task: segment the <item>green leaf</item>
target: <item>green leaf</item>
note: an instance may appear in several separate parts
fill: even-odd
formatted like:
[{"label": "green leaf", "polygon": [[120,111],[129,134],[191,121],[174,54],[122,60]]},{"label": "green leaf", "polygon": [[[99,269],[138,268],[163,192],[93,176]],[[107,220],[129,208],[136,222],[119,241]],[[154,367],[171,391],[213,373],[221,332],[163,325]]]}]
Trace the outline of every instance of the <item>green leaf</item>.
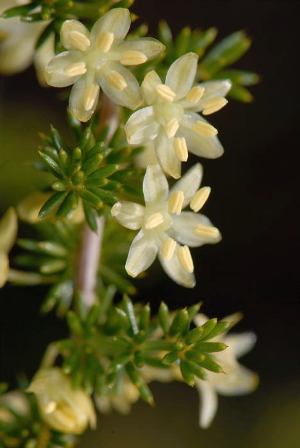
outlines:
[{"label": "green leaf", "polygon": [[74,311],[69,311],[67,314],[67,322],[71,332],[78,336],[82,336],[83,334],[83,328],[79,318]]},{"label": "green leaf", "polygon": [[62,202],[66,196],[67,192],[56,192],[48,199],[39,212],[39,216],[42,220],[44,218],[56,209]]},{"label": "green leaf", "polygon": [[182,309],[177,312],[174,318],[170,328],[169,331],[170,336],[176,336],[185,333],[188,327],[189,323],[189,317],[188,312],[186,309]]},{"label": "green leaf", "polygon": [[158,30],[158,37],[161,42],[168,47],[171,43],[172,44],[173,39],[172,32],[167,22],[163,20],[162,19],[159,23]]},{"label": "green leaf", "polygon": [[202,74],[203,79],[209,79],[219,71],[225,67],[232,64],[238,60],[246,53],[249,48],[251,44],[251,40],[244,31],[239,31],[230,35],[224,39],[212,48],[207,54],[202,61],[200,65],[200,74]]},{"label": "green leaf", "polygon": [[63,178],[64,176],[64,175],[61,169],[54,159],[53,159],[43,152],[39,150],[39,154],[42,159],[46,164],[49,169],[54,173],[54,175],[58,176],[59,178]]},{"label": "green leaf", "polygon": [[235,84],[239,84],[245,86],[251,86],[257,84],[260,80],[260,76],[254,72],[242,70],[232,69],[224,70],[219,72],[214,78],[215,79],[229,79]]},{"label": "green leaf", "polygon": [[186,361],[181,360],[180,365],[180,369],[184,382],[188,384],[190,386],[194,386],[195,382],[194,373],[191,371],[189,363]]},{"label": "green leaf", "polygon": [[242,86],[241,85],[233,84],[228,94],[230,97],[238,101],[245,103],[251,103],[253,100],[253,96],[249,90]]},{"label": "green leaf", "polygon": [[69,192],[60,206],[57,212],[56,211],[56,216],[60,218],[68,216],[71,212],[77,208],[78,204],[78,195],[76,192],[72,191],[73,192]]},{"label": "green leaf", "polygon": [[95,209],[92,208],[88,203],[84,201],[83,204],[83,206],[85,218],[90,228],[95,232],[97,232],[97,227],[98,229],[97,223],[97,219],[98,215]]},{"label": "green leaf", "polygon": [[167,305],[163,302],[160,305],[158,314],[158,318],[161,326],[165,335],[167,335],[169,331],[170,321],[169,314],[169,310]]},{"label": "green leaf", "polygon": [[194,350],[196,350],[202,353],[218,352],[221,351],[225,350],[228,346],[226,344],[219,342],[199,342],[194,345]]}]

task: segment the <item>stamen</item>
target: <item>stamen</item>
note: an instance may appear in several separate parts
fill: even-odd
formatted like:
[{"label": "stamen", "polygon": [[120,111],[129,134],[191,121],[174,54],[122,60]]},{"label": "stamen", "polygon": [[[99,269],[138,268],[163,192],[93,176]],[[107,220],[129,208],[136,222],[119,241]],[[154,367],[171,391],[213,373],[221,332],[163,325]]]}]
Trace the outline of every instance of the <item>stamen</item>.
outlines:
[{"label": "stamen", "polygon": [[198,225],[195,229],[195,234],[201,237],[207,237],[215,239],[220,237],[220,232],[217,228],[212,226]]},{"label": "stamen", "polygon": [[198,133],[202,136],[207,137],[212,137],[217,135],[218,134],[218,130],[214,127],[208,123],[204,122],[199,120],[199,121],[196,122],[193,127],[193,130]]},{"label": "stamen", "polygon": [[183,137],[178,137],[174,139],[174,147],[176,155],[179,161],[180,161],[184,162],[188,160],[188,150],[185,138]]},{"label": "stamen", "polygon": [[168,201],[168,209],[170,213],[173,213],[178,215],[181,213],[184,201],[184,195],[183,191],[176,191],[172,193]]},{"label": "stamen", "polygon": [[170,102],[173,102],[176,96],[176,94],[169,86],[162,84],[160,84],[156,86],[156,90],[159,96],[163,99]]},{"label": "stamen", "polygon": [[72,45],[77,49],[84,52],[85,51],[90,47],[91,43],[89,38],[84,34],[78,31],[73,30],[75,31],[69,31],[69,41],[70,39]]},{"label": "stamen", "polygon": [[54,401],[50,401],[52,402],[49,402],[45,409],[45,413],[48,414],[50,414],[54,412],[57,407],[57,403]]},{"label": "stamen", "polygon": [[76,63],[71,64],[65,68],[64,73],[69,76],[77,76],[85,74],[88,71],[84,62],[78,62]]},{"label": "stamen", "polygon": [[121,91],[122,91],[127,87],[127,83],[123,76],[118,72],[113,70],[107,75],[107,79],[110,84],[115,88]]},{"label": "stamen", "polygon": [[177,119],[175,118],[171,118],[173,119],[169,120],[165,126],[165,130],[167,134],[168,138],[173,138],[175,135],[179,127],[179,123]]},{"label": "stamen", "polygon": [[183,268],[186,272],[191,273],[194,271],[194,266],[191,254],[188,246],[183,246],[178,249],[178,258]]},{"label": "stamen", "polygon": [[158,212],[151,215],[146,219],[145,224],[145,228],[148,230],[156,228],[164,222],[164,218],[162,214]]},{"label": "stamen", "polygon": [[213,99],[204,103],[204,110],[202,111],[203,115],[208,115],[218,111],[225,106],[228,102],[228,101],[226,98],[222,97],[217,97]]},{"label": "stamen", "polygon": [[192,104],[196,104],[199,102],[203,95],[205,90],[205,88],[200,86],[195,86],[189,91],[186,97],[187,101],[191,102]]},{"label": "stamen", "polygon": [[125,51],[121,56],[120,62],[122,65],[126,65],[130,66],[133,65],[138,65],[142,64],[146,62],[148,58],[147,57],[144,53],[140,51],[136,51],[132,50],[133,51]]},{"label": "stamen", "polygon": [[84,107],[86,111],[90,111],[93,107],[97,97],[99,90],[99,86],[95,84],[90,84],[87,89],[85,95],[84,103]]},{"label": "stamen", "polygon": [[207,200],[211,192],[211,188],[209,187],[203,187],[197,191],[190,202],[190,208],[195,212],[197,212],[203,207]]},{"label": "stamen", "polygon": [[101,33],[97,40],[97,46],[99,50],[105,53],[109,52],[109,51],[111,48],[115,38],[114,33],[110,32],[105,32]]},{"label": "stamen", "polygon": [[173,257],[177,244],[175,240],[171,238],[167,238],[163,243],[160,249],[160,251],[162,258],[168,261],[169,260]]}]

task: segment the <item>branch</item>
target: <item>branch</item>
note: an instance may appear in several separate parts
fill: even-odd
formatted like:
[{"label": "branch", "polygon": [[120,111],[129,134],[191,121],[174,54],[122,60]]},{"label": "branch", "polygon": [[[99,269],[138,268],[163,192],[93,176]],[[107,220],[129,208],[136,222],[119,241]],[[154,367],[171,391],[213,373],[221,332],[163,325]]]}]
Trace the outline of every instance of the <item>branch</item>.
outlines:
[{"label": "branch", "polygon": [[[76,278],[76,289],[82,298],[86,309],[89,309],[95,302],[95,297],[97,282],[97,274],[101,253],[101,246],[103,237],[105,221],[103,216],[99,216],[97,219],[97,231],[95,232],[91,230],[89,226],[85,224],[83,229],[81,245],[78,258]],[[119,110],[104,94],[102,97],[100,118],[99,131],[107,127],[109,130],[106,140],[106,145],[110,141],[119,125]]]}]

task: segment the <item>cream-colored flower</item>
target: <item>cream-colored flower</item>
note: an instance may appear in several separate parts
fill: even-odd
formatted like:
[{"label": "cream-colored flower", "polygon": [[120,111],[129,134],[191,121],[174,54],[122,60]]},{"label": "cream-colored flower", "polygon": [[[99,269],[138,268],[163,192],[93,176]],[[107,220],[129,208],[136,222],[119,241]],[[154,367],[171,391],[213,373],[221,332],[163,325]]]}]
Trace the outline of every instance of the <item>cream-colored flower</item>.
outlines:
[{"label": "cream-colored flower", "polygon": [[188,160],[188,151],[199,156],[210,158],[216,158],[222,155],[223,149],[217,137],[217,130],[204,119],[202,115],[208,115],[217,111],[227,104],[225,97],[231,86],[230,81],[212,81],[194,85],[197,69],[198,56],[194,53],[188,53],[175,61],[169,69],[164,84],[155,71],[148,72],[142,84],[142,90],[147,107],[141,109],[132,114],[125,127],[128,141],[130,145],[145,145],[153,141],[157,157],[162,167],[167,174],[175,178],[179,178],[181,173],[181,162]]},{"label": "cream-colored flower", "polygon": [[117,390],[110,391],[106,394],[96,396],[95,400],[97,407],[101,413],[107,414],[115,410],[121,414],[128,414],[130,411],[133,404],[138,401],[139,397],[139,392],[137,388],[128,378],[124,378]]},{"label": "cream-colored flower", "polygon": [[[131,245],[125,267],[127,272],[130,276],[135,277],[148,268],[158,255],[161,263],[168,275],[176,282],[187,287],[193,287],[195,282],[193,261],[188,247],[197,247],[207,243],[216,243],[220,241],[220,232],[210,221],[206,216],[197,213],[204,205],[210,193],[210,187],[203,187],[199,189],[202,177],[202,168],[200,164],[195,164],[170,191],[166,177],[159,165],[151,165],[147,168],[143,184],[145,206],[131,202],[119,202],[114,205],[111,212],[121,225],[133,230],[140,230]],[[189,204],[193,211],[181,211]]]},{"label": "cream-colored flower", "polygon": [[[0,18],[0,73],[9,75],[17,73],[24,70],[31,65],[34,55],[36,42],[41,33],[45,28],[48,22],[44,21],[40,22],[28,23],[22,21],[18,18],[12,18],[6,19]],[[0,13],[4,12],[7,9],[20,5],[30,3],[30,0],[1,0],[0,5]]]},{"label": "cream-colored flower", "polygon": [[[239,358],[249,352],[253,347],[256,341],[255,333],[250,332],[238,334],[231,334],[217,337],[216,341],[225,343],[229,347],[223,351],[214,354],[216,361],[220,364],[224,371],[224,373],[207,372],[207,378],[205,381],[197,379],[196,383],[200,396],[200,404],[199,425],[203,428],[207,428],[211,423],[217,411],[218,399],[217,394],[227,396],[242,395],[252,392],[257,386],[258,382],[258,378],[257,374],[241,365],[238,361]],[[207,320],[207,316],[200,314],[195,317],[195,322],[198,326],[203,325]],[[233,319],[234,315],[224,319],[229,322]]]},{"label": "cream-colored flower", "polygon": [[8,278],[9,270],[9,260],[8,256],[11,249],[16,239],[18,226],[17,221],[17,214],[13,208],[9,208],[3,216],[0,221],[0,288],[4,286]]},{"label": "cream-colored flower", "polygon": [[92,401],[89,395],[82,390],[73,389],[71,383],[70,378],[64,374],[59,368],[41,369],[33,379],[28,391],[34,393],[36,397],[41,415],[47,424],[52,428],[63,433],[74,434],[81,434],[89,424],[92,428],[96,428],[96,417]]},{"label": "cream-colored flower", "polygon": [[[26,399],[25,394],[18,390],[14,390],[5,394],[0,397],[0,421],[7,423],[11,423],[15,418],[13,414],[14,412],[20,415],[24,416],[28,415],[29,411],[29,407],[28,402]],[[11,413],[8,409],[12,409]]]},{"label": "cream-colored flower", "polygon": [[62,25],[61,34],[61,42],[67,51],[59,54],[50,61],[47,68],[47,81],[49,85],[56,87],[63,87],[74,85],[70,97],[70,110],[77,119],[84,122],[89,120],[96,109],[100,87],[109,98],[117,104],[133,109],[139,106],[142,100],[139,84],[134,76],[127,67],[140,65],[155,57],[163,50],[164,46],[156,39],[146,38],[125,41],[131,22],[129,10],[124,8],[113,8],[96,22],[90,32],[77,20],[68,20]]}]

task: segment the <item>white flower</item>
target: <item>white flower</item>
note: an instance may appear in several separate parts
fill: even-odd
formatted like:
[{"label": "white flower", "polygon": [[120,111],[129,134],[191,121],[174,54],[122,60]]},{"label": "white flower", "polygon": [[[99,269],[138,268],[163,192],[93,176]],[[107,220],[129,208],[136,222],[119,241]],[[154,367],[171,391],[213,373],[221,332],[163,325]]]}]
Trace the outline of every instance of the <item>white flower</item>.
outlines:
[{"label": "white flower", "polygon": [[175,61],[170,67],[164,84],[156,72],[152,71],[147,74],[142,84],[144,98],[148,106],[133,113],[125,126],[128,142],[133,145],[145,145],[152,140],[159,161],[165,172],[175,178],[179,178],[181,171],[181,162],[188,160],[188,150],[196,155],[208,158],[216,158],[222,155],[224,149],[216,136],[217,130],[196,112],[202,112],[202,115],[208,115],[220,109],[228,103],[224,97],[231,87],[230,81],[212,81],[193,86],[196,77],[198,57],[195,53],[188,53]]},{"label": "white flower", "polygon": [[8,278],[9,270],[9,260],[8,255],[16,239],[17,233],[17,214],[13,208],[9,208],[3,216],[0,221],[0,288],[4,286]]},{"label": "white flower", "polygon": [[34,378],[27,391],[34,393],[36,397],[41,415],[47,424],[52,428],[63,433],[76,434],[81,434],[86,428],[88,424],[94,429],[96,425],[96,417],[92,401],[89,395],[82,390],[72,388],[70,379],[58,368],[41,369]]},{"label": "white flower", "polygon": [[96,108],[100,87],[109,98],[117,104],[133,109],[141,104],[141,96],[139,84],[134,76],[127,67],[140,65],[155,57],[163,50],[164,46],[156,39],[144,38],[126,41],[124,40],[129,30],[131,22],[129,10],[122,8],[113,8],[96,22],[90,33],[81,22],[74,20],[68,20],[62,25],[61,34],[61,42],[67,51],[59,54],[50,61],[47,68],[47,81],[49,85],[56,87],[66,87],[74,84],[70,97],[70,109],[74,116],[81,121],[88,121]]},{"label": "white flower", "polygon": [[[0,73],[9,75],[17,73],[24,70],[31,65],[34,55],[36,42],[39,36],[46,26],[48,22],[44,21],[32,23],[27,23],[23,22],[18,18],[12,18],[6,19],[0,18]],[[1,0],[0,9],[0,13],[4,12],[7,9],[23,4],[30,3],[30,0]]]},{"label": "white flower", "polygon": [[110,413],[113,409],[122,414],[127,414],[130,412],[132,404],[138,401],[140,395],[137,388],[128,378],[124,378],[116,391],[108,391],[107,395],[103,394],[95,397],[95,400],[97,407],[101,413]]},{"label": "white flower", "polygon": [[195,164],[169,192],[168,182],[159,165],[151,165],[147,168],[143,184],[145,206],[130,202],[119,202],[114,205],[111,211],[112,215],[125,227],[135,230],[141,229],[131,244],[125,267],[127,272],[130,276],[135,277],[148,268],[158,255],[161,263],[168,275],[176,282],[187,287],[193,287],[195,282],[193,261],[188,247],[197,247],[207,243],[215,243],[220,241],[220,231],[214,227],[206,216],[189,211],[181,212],[190,202],[190,206],[196,213],[200,210],[208,198],[210,191],[209,187],[199,188],[202,177],[202,168],[200,164]]},{"label": "white flower", "polygon": [[[217,341],[225,343],[228,347],[224,351],[215,353],[214,356],[225,372],[221,373],[208,372],[206,381],[196,379],[196,387],[198,388],[200,396],[200,404],[199,425],[203,428],[207,428],[211,423],[217,411],[218,399],[217,394],[227,396],[242,395],[252,392],[257,386],[258,382],[258,378],[257,374],[239,364],[238,359],[252,349],[256,341],[255,333],[249,332],[238,334],[231,334],[215,338]],[[202,325],[207,321],[207,317],[202,314],[195,316],[195,322],[198,326]],[[235,315],[223,319],[231,323],[231,327],[234,323]]]}]

